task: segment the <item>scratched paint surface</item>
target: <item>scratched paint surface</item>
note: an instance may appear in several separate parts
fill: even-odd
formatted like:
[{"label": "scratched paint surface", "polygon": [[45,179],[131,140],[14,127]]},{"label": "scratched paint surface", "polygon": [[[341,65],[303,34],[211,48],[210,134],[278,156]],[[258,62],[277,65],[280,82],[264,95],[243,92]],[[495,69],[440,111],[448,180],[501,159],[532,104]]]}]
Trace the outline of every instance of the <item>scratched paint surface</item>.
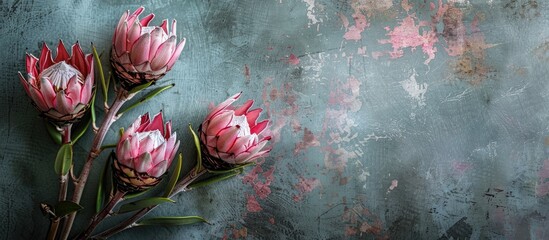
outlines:
[{"label": "scratched paint surface", "polygon": [[[549,67],[549,2],[533,0],[350,0],[174,1],[154,0],[141,3],[159,18],[177,18],[179,37],[187,37],[187,47],[173,69],[161,83],[177,83],[175,88],[138,108],[116,123],[113,129],[127,126],[138,114],[163,110],[181,136],[186,170],[194,158],[190,135],[185,131],[188,123],[198,126],[209,107],[242,90],[245,97],[256,99],[272,120],[273,152],[235,179],[179,195],[175,203],[158,208],[152,215],[201,215],[212,224],[181,227],[138,228],[116,235],[113,239],[549,239],[549,140]],[[37,54],[43,40],[52,46],[59,38],[68,43],[81,42],[88,53],[92,42],[101,50],[108,52],[113,29],[123,11],[139,7],[132,1],[30,1],[0,0],[1,71],[0,100],[0,193],[0,235],[2,239],[31,239],[43,237],[49,225],[37,206],[39,202],[53,202],[57,190],[52,165],[56,150],[17,79],[17,71],[24,71],[24,52]],[[92,139],[88,134],[75,147],[76,159],[82,159]],[[91,209],[97,177],[93,177],[82,200]],[[107,136],[107,143],[116,141],[116,129]],[[83,227],[87,220],[80,220],[76,227]],[[82,215],[90,215],[92,210],[83,210]]]}]

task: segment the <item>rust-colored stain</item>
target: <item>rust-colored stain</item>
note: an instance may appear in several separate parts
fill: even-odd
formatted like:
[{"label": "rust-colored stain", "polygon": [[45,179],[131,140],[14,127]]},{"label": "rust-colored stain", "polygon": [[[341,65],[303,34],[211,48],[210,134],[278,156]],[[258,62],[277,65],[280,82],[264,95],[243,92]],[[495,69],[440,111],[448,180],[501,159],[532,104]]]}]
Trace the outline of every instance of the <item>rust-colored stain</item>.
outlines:
[{"label": "rust-colored stain", "polygon": [[537,0],[510,0],[510,1],[506,3],[503,7],[505,9],[511,12],[511,15],[523,19],[531,20],[540,16],[539,4],[538,4]]}]

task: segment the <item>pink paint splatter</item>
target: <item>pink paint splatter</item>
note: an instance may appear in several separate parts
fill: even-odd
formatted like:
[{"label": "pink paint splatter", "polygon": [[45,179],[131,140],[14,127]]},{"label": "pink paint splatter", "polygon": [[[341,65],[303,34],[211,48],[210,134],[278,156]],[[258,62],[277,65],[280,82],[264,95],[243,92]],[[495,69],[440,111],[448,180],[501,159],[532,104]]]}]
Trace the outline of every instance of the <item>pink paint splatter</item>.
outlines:
[{"label": "pink paint splatter", "polygon": [[[352,16],[354,20],[355,24],[356,25],[348,26],[349,22],[342,19],[343,23],[347,23],[348,24],[343,26],[347,29],[347,30],[343,37],[344,39],[349,40],[353,40],[357,41],[361,39],[362,39],[361,33],[369,26],[369,24],[366,18],[366,16],[359,12],[355,12]],[[340,17],[342,16],[341,14]]]},{"label": "pink paint splatter", "polygon": [[458,175],[462,175],[467,171],[471,169],[473,165],[471,163],[465,162],[453,162],[452,164],[452,168],[455,174],[456,173]]},{"label": "pink paint splatter", "polygon": [[388,192],[394,190],[398,185],[398,180],[394,179],[396,180],[392,180],[391,183],[391,184],[388,189]]},{"label": "pink paint splatter", "polygon": [[304,195],[311,192],[320,185],[320,181],[316,178],[312,178],[308,179],[301,177],[300,180],[294,187],[298,192],[298,194],[294,195],[293,199],[297,202],[297,201],[301,201],[303,199]]},{"label": "pink paint splatter", "polygon": [[[253,187],[255,195],[249,195],[254,197],[253,201],[259,203],[255,197],[256,196],[262,199],[266,199],[271,193],[270,185],[274,179],[274,175],[275,167],[271,167],[267,172],[263,172],[262,166],[261,168],[262,163],[258,163],[253,169],[242,178],[242,182]],[[264,177],[264,182],[259,179],[260,173]],[[250,203],[250,198],[248,195],[248,203]],[[258,208],[253,208],[256,210]],[[250,204],[247,205],[250,206]]]},{"label": "pink paint splatter", "polygon": [[298,65],[300,63],[300,59],[296,56],[294,54],[290,54],[286,61],[288,63],[292,65]]},{"label": "pink paint splatter", "polygon": [[272,217],[270,217],[268,221],[269,221],[270,224],[274,225],[275,223],[275,219]]},{"label": "pink paint splatter", "polygon": [[310,147],[320,146],[320,142],[308,128],[305,128],[304,130],[303,137],[302,141],[297,143],[296,144],[294,150],[294,154],[298,154],[297,153]]},{"label": "pink paint splatter", "polygon": [[[437,49],[434,45],[438,40],[435,29],[433,30],[430,23],[425,21],[420,21],[416,26],[416,18],[414,14],[408,16],[399,23],[401,24],[392,30],[388,27],[385,29],[389,32],[385,35],[389,36],[389,39],[384,39],[378,40],[379,43],[384,44],[391,44],[394,50],[389,52],[389,54],[392,59],[399,58],[403,56],[405,48],[411,48],[412,52],[417,47],[421,47],[423,52],[429,57],[423,63],[427,65],[435,56]],[[429,27],[429,30],[423,29],[425,27]]]},{"label": "pink paint splatter", "polygon": [[545,160],[543,165],[541,169],[539,170],[538,175],[539,178],[538,183],[536,189],[536,194],[538,197],[542,197],[548,195],[549,193],[549,159],[548,159],[546,160]]},{"label": "pink paint splatter", "polygon": [[262,211],[262,208],[254,195],[249,195],[245,198],[247,198],[247,203],[246,207],[249,212],[258,212]]}]

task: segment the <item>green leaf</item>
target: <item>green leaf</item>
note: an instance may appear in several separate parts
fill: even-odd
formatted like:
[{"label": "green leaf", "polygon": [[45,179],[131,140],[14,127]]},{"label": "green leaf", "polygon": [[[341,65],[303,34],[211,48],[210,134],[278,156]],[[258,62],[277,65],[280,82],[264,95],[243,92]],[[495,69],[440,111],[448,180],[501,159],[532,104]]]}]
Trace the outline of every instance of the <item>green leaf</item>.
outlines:
[{"label": "green leaf", "polygon": [[134,193],[125,194],[124,199],[130,199],[138,197],[145,194],[146,193],[152,189],[153,188],[150,188],[143,191]]},{"label": "green leaf", "polygon": [[102,144],[101,149],[116,148],[117,146],[117,144],[105,144],[107,145],[103,145]]},{"label": "green leaf", "polygon": [[153,81],[140,85],[136,86],[129,91],[129,95],[130,94],[136,93],[150,86],[155,82]]},{"label": "green leaf", "polygon": [[55,125],[50,122],[46,120],[45,121],[45,125],[48,132],[53,141],[57,144],[60,145],[62,144],[62,138],[61,134],[57,129]]},{"label": "green leaf", "polygon": [[171,174],[170,179],[167,186],[166,185],[166,190],[164,194],[164,197],[169,197],[171,193],[172,193],[175,186],[176,185],[179,178],[182,166],[182,155],[180,152],[176,166],[174,168],[174,172]]},{"label": "green leaf", "polygon": [[255,162],[250,162],[245,164],[239,165],[231,169],[225,170],[212,170],[208,169],[207,171],[210,173],[219,174],[227,173],[235,171],[239,171],[239,170],[243,169],[248,166],[255,165]]},{"label": "green leaf", "polygon": [[244,172],[242,168],[237,168],[239,169],[236,169],[231,172],[223,174],[219,174],[215,175],[212,177],[196,182],[194,182],[187,187],[191,189],[201,187],[208,185],[226,180],[227,180]]},{"label": "green leaf", "polygon": [[60,148],[57,155],[54,166],[55,173],[59,175],[63,176],[67,174],[72,164],[73,155],[72,144],[68,143],[69,144],[63,144]]},{"label": "green leaf", "polygon": [[154,198],[149,198],[140,200],[122,205],[118,211],[118,213],[125,213],[153,206],[158,205],[162,203],[169,202],[174,203],[175,201],[168,198],[160,197],[152,197]]},{"label": "green leaf", "polygon": [[202,158],[199,138],[198,137],[192,128],[192,126],[193,125],[189,124],[189,129],[191,133],[192,134],[196,149],[197,149],[197,163],[195,169],[195,174],[199,174],[198,173],[202,167]]},{"label": "green leaf", "polygon": [[175,84],[171,84],[169,85],[168,85],[156,88],[157,89],[152,90],[142,97],[139,100],[132,104],[128,107],[122,110],[117,113],[119,115],[123,114],[128,111],[151,99],[152,98],[157,95],[164,91],[169,89],[175,86]]},{"label": "green leaf", "polygon": [[92,43],[92,50],[95,62],[97,63],[97,68],[99,72],[100,80],[103,92],[104,102],[107,103],[108,95],[108,86],[105,80],[105,78],[100,57],[94,45]]},{"label": "green leaf", "polygon": [[191,224],[205,222],[203,223],[208,223],[207,220],[201,217],[197,216],[182,216],[178,217],[158,217],[146,219],[136,223],[136,226],[146,226],[165,225],[172,226],[187,225]]},{"label": "green leaf", "polygon": [[80,210],[84,208],[80,205],[71,201],[60,201],[55,207],[55,213],[58,218],[61,218],[67,215]]},{"label": "green leaf", "polygon": [[124,133],[125,129],[124,131],[124,128],[120,128],[119,131],[119,137],[122,137]]},{"label": "green leaf", "polygon": [[96,213],[97,213],[102,209],[105,199],[106,193],[108,186],[108,182],[105,177],[109,172],[109,167],[112,160],[112,158],[113,154],[110,154],[99,176],[97,191],[96,202]]}]

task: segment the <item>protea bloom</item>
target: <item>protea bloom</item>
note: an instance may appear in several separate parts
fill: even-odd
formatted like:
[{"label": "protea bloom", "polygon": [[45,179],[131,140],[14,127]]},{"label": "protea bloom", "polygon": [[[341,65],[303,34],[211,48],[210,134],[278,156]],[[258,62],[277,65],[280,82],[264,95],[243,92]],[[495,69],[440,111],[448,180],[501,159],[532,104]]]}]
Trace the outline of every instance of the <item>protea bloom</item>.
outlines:
[{"label": "protea bloom", "polygon": [[270,134],[265,131],[270,121],[266,120],[256,123],[262,109],[258,108],[249,110],[253,104],[253,100],[248,100],[241,106],[235,109],[229,106],[240,97],[241,93],[231,96],[231,97],[213,109],[208,115],[200,127],[199,132],[203,157],[203,166],[211,170],[222,169],[228,169],[251,162],[266,155],[271,149],[263,149],[267,143],[271,138]]},{"label": "protea bloom", "polygon": [[113,46],[111,52],[111,63],[114,69],[114,72],[121,82],[122,87],[128,90],[138,85],[156,81],[166,74],[172,67],[178,58],[185,45],[185,38],[176,46],[177,41],[176,32],[176,21],[173,20],[170,33],[168,26],[168,20],[165,18],[160,26],[149,26],[150,21],[154,18],[154,14],[150,14],[139,21],[139,16],[145,8],[141,7],[130,15],[129,11],[125,12],[121,18],[118,24],[113,37]]},{"label": "protea bloom", "polygon": [[116,154],[116,159],[113,164],[114,168],[114,178],[119,189],[128,192],[138,192],[154,186],[160,181],[162,176],[168,169],[177,151],[179,144],[176,134],[171,132],[171,120],[164,124],[162,113],[157,114],[151,122],[148,113],[139,117],[122,135],[117,145]]},{"label": "protea bloom", "polygon": [[72,47],[72,56],[69,55],[62,41],[60,39],[57,49],[57,56],[53,60],[51,50],[44,42],[41,54],[39,59],[31,54],[26,54],[26,64],[27,80],[20,71],[19,77],[28,96],[32,99],[35,106],[42,114],[53,122],[60,124],[73,122],[81,118],[87,109],[91,100],[94,83],[93,57],[91,54],[85,55],[77,42]]}]

